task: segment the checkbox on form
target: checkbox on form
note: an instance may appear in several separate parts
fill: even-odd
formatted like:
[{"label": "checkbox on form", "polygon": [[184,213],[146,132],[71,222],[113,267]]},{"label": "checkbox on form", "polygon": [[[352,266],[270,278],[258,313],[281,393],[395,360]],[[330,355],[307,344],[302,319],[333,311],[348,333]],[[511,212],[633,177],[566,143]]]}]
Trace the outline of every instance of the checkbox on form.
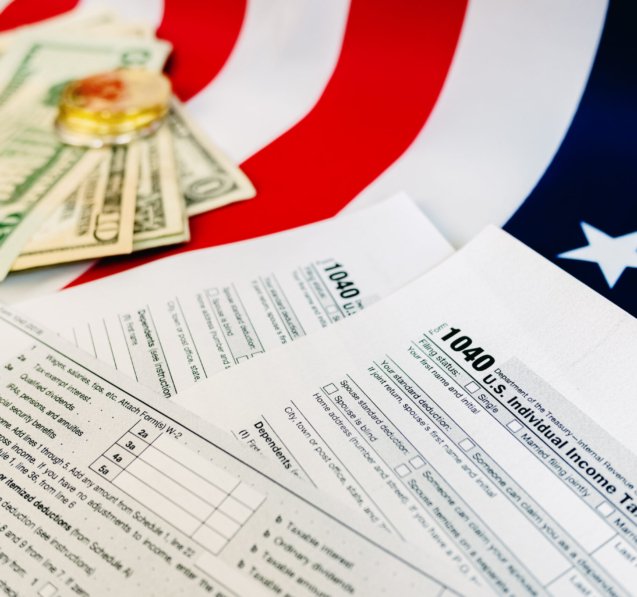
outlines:
[{"label": "checkbox on form", "polygon": [[602,501],[597,507],[597,510],[605,517],[607,517],[611,515],[615,512],[615,510],[611,504],[606,501]]},{"label": "checkbox on form", "polygon": [[401,477],[404,477],[410,473],[410,471],[409,467],[405,464],[401,464],[395,468],[396,473]]},{"label": "checkbox on form", "polygon": [[418,456],[415,456],[409,460],[410,463],[414,469],[418,469],[422,467],[426,464],[424,460],[424,459],[417,455]]},{"label": "checkbox on form", "polygon": [[475,447],[475,445],[470,439],[466,438],[461,441],[459,445],[464,451],[468,451]]},{"label": "checkbox on form", "polygon": [[323,388],[325,392],[329,395],[330,395],[336,392],[337,390],[337,388],[335,384],[332,383],[327,385]]},{"label": "checkbox on form", "polygon": [[476,382],[472,381],[470,382],[464,386],[467,391],[471,394],[475,393],[476,391],[480,389],[480,387]]},{"label": "checkbox on form", "polygon": [[524,426],[516,419],[512,419],[507,425],[507,427],[511,432],[516,433],[521,430]]},{"label": "checkbox on form", "polygon": [[57,592],[57,587],[49,582],[48,582],[38,591],[38,595],[41,597],[53,597]]}]

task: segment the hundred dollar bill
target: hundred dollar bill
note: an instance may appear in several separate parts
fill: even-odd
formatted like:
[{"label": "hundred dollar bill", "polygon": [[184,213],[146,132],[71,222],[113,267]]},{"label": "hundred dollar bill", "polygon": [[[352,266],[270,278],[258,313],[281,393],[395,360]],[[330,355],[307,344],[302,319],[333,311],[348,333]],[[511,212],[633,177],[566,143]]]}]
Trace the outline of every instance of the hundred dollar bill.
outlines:
[{"label": "hundred dollar bill", "polygon": [[22,251],[12,267],[12,271],[114,255],[130,253],[133,247],[133,223],[135,215],[137,186],[139,170],[139,148],[134,144],[113,148],[81,184],[53,213]]},{"label": "hundred dollar bill", "polygon": [[189,119],[180,103],[174,99],[172,109],[167,118],[169,126],[174,138],[175,153],[179,171],[180,185],[185,198],[187,212],[190,217],[237,201],[254,197],[255,189],[243,172],[226,158],[220,150],[212,145],[194,123]]},{"label": "hundred dollar bill", "polygon": [[[0,62],[0,121],[4,123],[0,135],[0,268],[0,280],[4,279],[24,246],[54,208],[71,194],[101,159],[101,153],[63,146],[53,134],[53,123],[57,110],[57,92],[68,79],[85,75],[98,70],[105,70],[132,64],[144,64],[151,68],[160,69],[164,62],[170,46],[150,40],[80,39],[61,38],[57,40],[22,40],[13,45]],[[47,83],[45,90],[34,86],[34,80]]]},{"label": "hundred dollar bill", "polygon": [[140,166],[133,240],[133,250],[137,251],[187,241],[190,237],[184,198],[179,186],[173,145],[170,130],[164,125],[155,135],[137,142],[140,148]]}]

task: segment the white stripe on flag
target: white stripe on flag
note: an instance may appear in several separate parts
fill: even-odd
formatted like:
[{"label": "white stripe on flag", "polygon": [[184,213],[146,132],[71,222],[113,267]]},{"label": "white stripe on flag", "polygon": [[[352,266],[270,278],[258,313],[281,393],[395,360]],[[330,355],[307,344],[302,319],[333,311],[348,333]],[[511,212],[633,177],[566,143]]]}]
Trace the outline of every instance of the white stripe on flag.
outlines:
[{"label": "white stripe on flag", "polygon": [[[425,127],[403,156],[347,206],[346,210],[368,205],[400,190],[407,191],[453,244],[460,247],[488,223],[503,224],[530,192],[550,163],[574,115],[594,58],[606,11],[606,1],[550,0],[502,2],[498,0],[475,0],[470,4],[452,66],[439,99]],[[413,76],[428,76],[424,72]]]},{"label": "white stripe on flag", "polygon": [[310,110],[319,98],[335,67],[340,51],[349,9],[348,0],[334,0],[324,3],[311,0],[248,0],[246,17],[236,45],[225,66],[209,86],[188,102],[189,112],[217,144],[235,161],[242,162],[290,128]]}]

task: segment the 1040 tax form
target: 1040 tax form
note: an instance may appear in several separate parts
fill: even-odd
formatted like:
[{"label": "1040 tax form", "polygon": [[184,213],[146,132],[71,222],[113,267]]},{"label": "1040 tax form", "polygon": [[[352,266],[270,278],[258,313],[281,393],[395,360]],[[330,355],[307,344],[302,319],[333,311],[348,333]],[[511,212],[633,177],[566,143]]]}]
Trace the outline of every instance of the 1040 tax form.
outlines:
[{"label": "1040 tax form", "polygon": [[311,333],[354,314],[425,272],[453,252],[451,247],[408,197],[400,195],[368,210],[254,240],[175,256],[99,281],[18,305],[21,311],[43,321],[85,350],[168,398],[219,371],[241,363],[272,348],[287,345]]},{"label": "1040 tax form", "polygon": [[228,436],[47,331],[6,308],[0,306],[0,337],[22,351],[4,363],[0,371],[0,592],[4,595],[151,595],[226,596],[291,595],[295,596],[393,594],[412,596],[475,593],[466,576],[431,552],[408,550],[377,529],[370,529],[356,513],[326,498],[255,456]]},{"label": "1040 tax form", "polygon": [[276,461],[283,468],[358,508],[371,522],[416,545],[436,550],[470,568],[485,586],[502,593],[521,595],[629,595],[637,586],[637,479],[634,369],[637,346],[637,321],[503,232],[492,228],[426,275],[353,319],[209,380],[176,397],[179,404],[231,431],[248,446]]}]

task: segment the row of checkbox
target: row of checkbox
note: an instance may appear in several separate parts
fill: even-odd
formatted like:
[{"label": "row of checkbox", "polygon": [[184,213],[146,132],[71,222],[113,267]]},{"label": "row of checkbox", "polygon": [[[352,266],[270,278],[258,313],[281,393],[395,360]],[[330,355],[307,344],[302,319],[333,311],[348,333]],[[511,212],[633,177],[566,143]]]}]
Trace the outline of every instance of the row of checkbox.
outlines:
[{"label": "row of checkbox", "polygon": [[[415,471],[423,467],[427,463],[424,459],[418,455],[416,455],[409,460],[409,463]],[[399,465],[395,468],[395,472],[402,478],[409,474],[411,470],[407,463],[404,463]]]},{"label": "row of checkbox", "polygon": [[[608,502],[604,501],[597,505],[597,510],[605,517],[611,516],[615,511],[614,507]],[[413,457],[408,461],[414,471],[421,468],[427,463],[424,459],[418,455]],[[407,463],[402,463],[395,468],[396,474],[402,478],[413,472]],[[513,433],[517,433],[525,427],[518,420],[514,418],[507,424],[507,428]],[[475,447],[475,443],[470,438],[465,438],[460,441],[459,445],[466,453]],[[465,385],[465,389],[473,395],[480,387],[476,382],[472,381]],[[337,386],[333,383],[323,387],[327,394],[331,394],[337,391]]]}]

